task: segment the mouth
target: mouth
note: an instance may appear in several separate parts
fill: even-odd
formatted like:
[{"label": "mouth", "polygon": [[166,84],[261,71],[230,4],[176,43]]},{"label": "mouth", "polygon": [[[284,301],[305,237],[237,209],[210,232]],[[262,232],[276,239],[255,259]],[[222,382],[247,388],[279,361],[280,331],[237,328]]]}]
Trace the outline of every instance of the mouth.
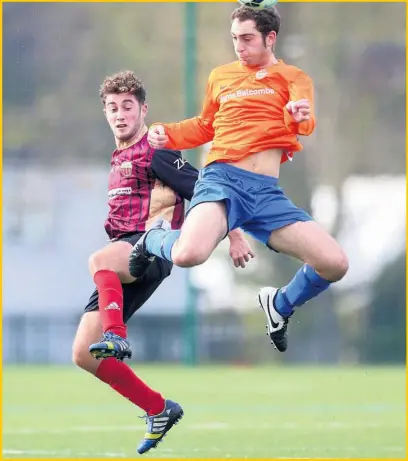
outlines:
[{"label": "mouth", "polygon": [[127,127],[127,125],[125,124],[119,124],[115,127],[118,129],[123,129]]}]

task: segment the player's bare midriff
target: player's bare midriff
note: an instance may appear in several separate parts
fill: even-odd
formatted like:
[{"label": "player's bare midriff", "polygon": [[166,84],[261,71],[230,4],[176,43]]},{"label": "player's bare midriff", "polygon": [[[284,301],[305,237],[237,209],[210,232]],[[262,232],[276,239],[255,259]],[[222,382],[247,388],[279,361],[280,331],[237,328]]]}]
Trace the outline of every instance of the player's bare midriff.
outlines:
[{"label": "player's bare midriff", "polygon": [[265,175],[278,178],[279,174],[282,154],[282,149],[269,149],[264,151],[252,154],[239,161],[230,163],[231,165],[257,174]]}]

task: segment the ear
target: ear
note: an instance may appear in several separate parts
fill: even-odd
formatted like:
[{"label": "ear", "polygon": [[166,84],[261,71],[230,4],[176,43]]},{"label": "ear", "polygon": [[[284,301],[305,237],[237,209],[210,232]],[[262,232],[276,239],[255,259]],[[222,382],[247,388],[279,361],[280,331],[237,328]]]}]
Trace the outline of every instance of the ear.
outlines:
[{"label": "ear", "polygon": [[147,104],[143,104],[141,107],[141,115],[144,119],[147,115],[148,111],[148,106]]},{"label": "ear", "polygon": [[276,42],[276,40],[277,36],[275,31],[271,31],[267,36],[266,39],[266,44],[268,48],[271,48]]}]

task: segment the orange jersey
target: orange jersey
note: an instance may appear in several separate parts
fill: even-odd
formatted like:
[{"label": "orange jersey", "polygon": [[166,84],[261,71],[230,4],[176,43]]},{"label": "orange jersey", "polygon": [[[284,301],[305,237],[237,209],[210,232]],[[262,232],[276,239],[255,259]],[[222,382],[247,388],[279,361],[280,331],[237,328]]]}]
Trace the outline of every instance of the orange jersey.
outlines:
[{"label": "orange jersey", "polygon": [[[275,148],[283,150],[282,163],[291,158],[294,152],[302,150],[302,146],[298,139],[297,135],[310,135],[315,128],[313,84],[311,79],[301,70],[282,61],[263,69],[249,68],[237,61],[215,68],[209,76],[202,112],[199,116],[176,123],[162,124],[170,140],[165,148],[182,150],[193,148],[211,141],[212,146],[206,160],[206,165],[213,162],[236,162],[254,153]],[[299,124],[294,121],[284,106],[290,101],[295,101],[300,99],[308,99],[311,105],[312,111],[310,119]]]}]

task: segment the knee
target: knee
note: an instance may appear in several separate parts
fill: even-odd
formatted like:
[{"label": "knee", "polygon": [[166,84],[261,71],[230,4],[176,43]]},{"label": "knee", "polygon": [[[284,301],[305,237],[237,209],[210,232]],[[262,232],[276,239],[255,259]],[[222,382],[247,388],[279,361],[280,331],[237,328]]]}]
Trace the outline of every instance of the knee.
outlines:
[{"label": "knee", "polygon": [[106,259],[104,255],[103,251],[97,251],[94,253],[89,257],[88,264],[91,275],[94,275],[98,270],[105,269],[109,269],[107,266]]},{"label": "knee", "polygon": [[327,259],[324,270],[323,269],[324,274],[322,274],[324,277],[333,282],[336,282],[340,280],[345,276],[348,271],[349,267],[349,261],[347,256],[343,250],[339,248],[337,251],[332,253]]},{"label": "knee", "polygon": [[92,254],[89,258],[88,263],[90,272],[93,278],[94,274],[101,270],[108,270],[114,272],[122,278],[124,271],[121,270],[121,267],[117,259],[111,257],[113,256],[105,253],[107,252],[100,250]]},{"label": "knee", "polygon": [[77,347],[74,343],[72,351],[72,362],[78,367],[87,371],[92,372],[92,368],[93,368],[90,363],[94,361],[92,356],[90,355],[89,351],[81,347]]},{"label": "knee", "polygon": [[202,264],[209,258],[209,254],[201,248],[198,247],[196,248],[189,246],[180,246],[175,247],[172,253],[172,259],[174,264],[180,267],[191,267]]}]

